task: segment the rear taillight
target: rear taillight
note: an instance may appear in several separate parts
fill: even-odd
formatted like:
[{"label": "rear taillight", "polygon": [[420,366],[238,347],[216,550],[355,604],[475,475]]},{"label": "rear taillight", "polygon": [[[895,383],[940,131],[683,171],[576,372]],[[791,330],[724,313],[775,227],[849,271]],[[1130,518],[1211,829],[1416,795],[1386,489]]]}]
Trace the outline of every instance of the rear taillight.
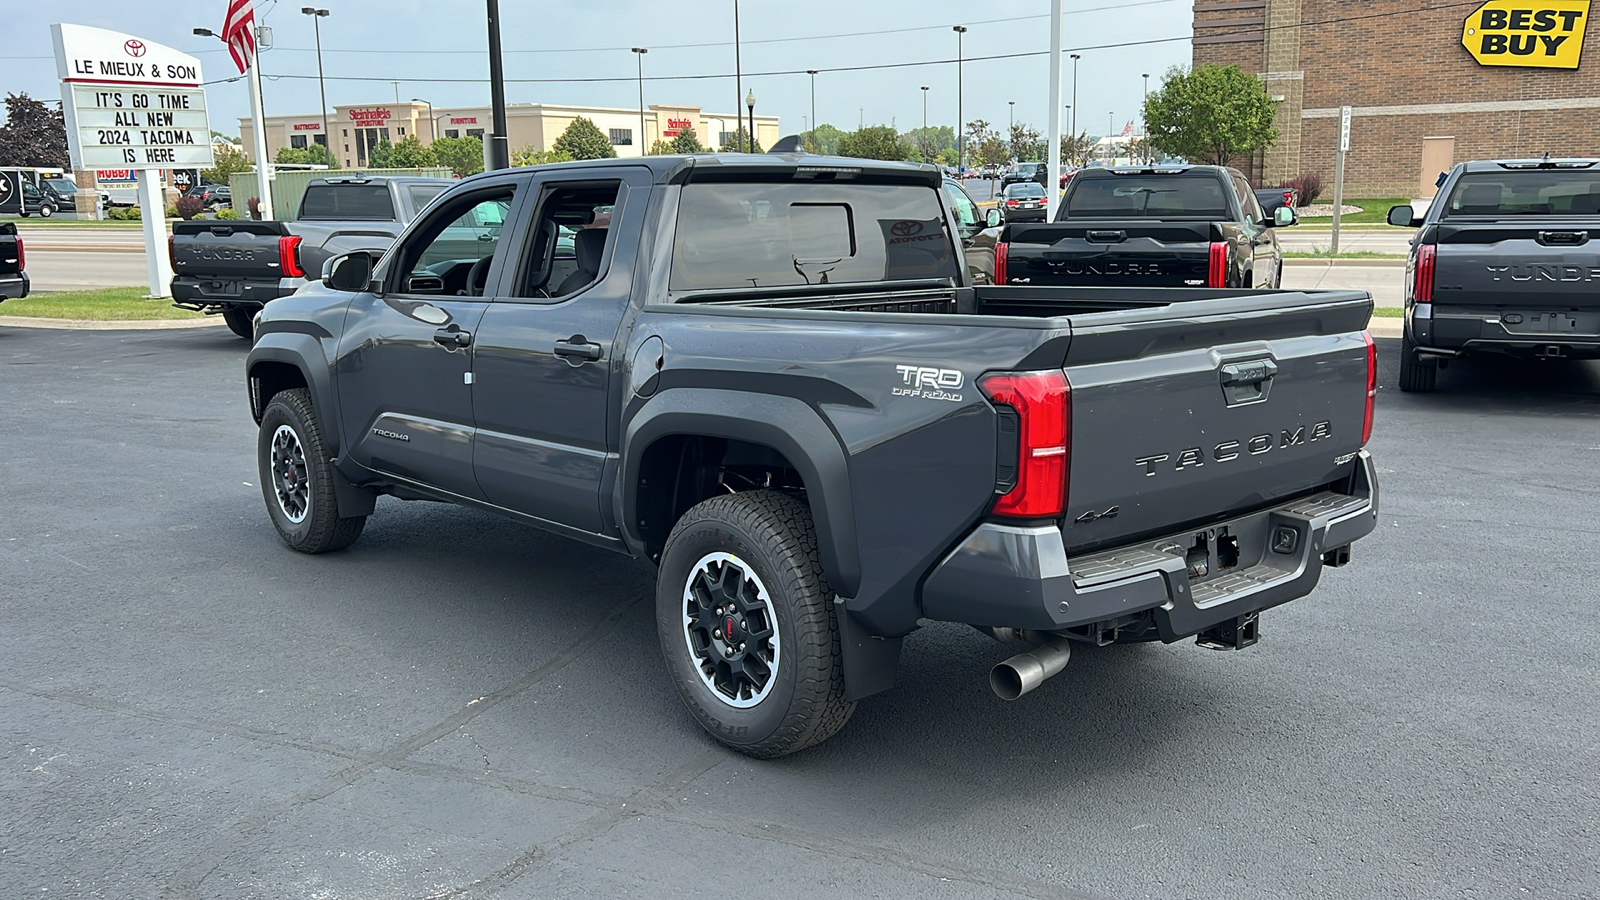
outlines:
[{"label": "rear taillight", "polygon": [[1019,201],[1015,199],[1010,199],[1005,201],[1006,205],[1009,207],[1016,207],[1019,203]]},{"label": "rear taillight", "polygon": [[1207,287],[1217,288],[1226,287],[1227,263],[1227,244],[1222,242],[1214,242],[1209,245]]},{"label": "rear taillight", "polygon": [[1423,245],[1418,248],[1418,254],[1414,272],[1413,295],[1414,302],[1421,303],[1431,303],[1431,297],[1433,289],[1436,245]]},{"label": "rear taillight", "polygon": [[1362,437],[1363,447],[1369,440],[1373,429],[1374,417],[1375,398],[1377,387],[1377,352],[1374,340],[1369,332],[1363,332],[1363,338],[1366,344],[1367,372],[1367,389]]},{"label": "rear taillight", "polygon": [[15,235],[15,241],[17,258],[17,271],[20,273],[25,271],[26,265],[24,239],[19,235]]},{"label": "rear taillight", "polygon": [[300,263],[298,251],[302,238],[298,236],[281,236],[278,241],[279,259],[282,275],[286,277],[301,277],[305,275]]},{"label": "rear taillight", "polygon": [[167,248],[170,266],[176,269],[178,265],[175,252],[175,235],[169,235]]},{"label": "rear taillight", "polygon": [[[1002,487],[1011,484],[995,502],[991,510],[994,515],[1022,518],[1048,518],[1060,516],[1065,511],[1070,450],[1070,385],[1062,371],[1050,371],[990,374],[980,378],[978,386],[1011,422],[1010,430],[1002,423],[1002,436],[1014,428],[1016,457],[1000,460]],[[1002,447],[1009,456],[1008,443],[1003,440]]]},{"label": "rear taillight", "polygon": [[995,283],[999,285],[1007,284],[1008,250],[1008,242],[997,242],[995,250]]}]

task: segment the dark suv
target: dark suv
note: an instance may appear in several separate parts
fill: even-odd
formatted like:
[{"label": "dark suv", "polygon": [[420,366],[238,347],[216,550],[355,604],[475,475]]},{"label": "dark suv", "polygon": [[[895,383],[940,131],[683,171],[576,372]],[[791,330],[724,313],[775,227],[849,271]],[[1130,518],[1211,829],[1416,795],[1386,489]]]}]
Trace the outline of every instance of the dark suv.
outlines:
[{"label": "dark suv", "polygon": [[1048,177],[1048,164],[1041,162],[1026,162],[1016,164],[1003,175],[1001,182],[1001,188],[1003,189],[1013,184],[1032,181],[1044,186]]}]

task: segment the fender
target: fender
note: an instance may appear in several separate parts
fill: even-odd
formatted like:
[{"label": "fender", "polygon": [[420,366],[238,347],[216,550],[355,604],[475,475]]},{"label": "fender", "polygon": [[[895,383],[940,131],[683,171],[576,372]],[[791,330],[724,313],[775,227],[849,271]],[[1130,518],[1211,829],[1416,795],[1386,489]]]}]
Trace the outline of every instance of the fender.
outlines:
[{"label": "fender", "polygon": [[853,597],[861,584],[861,566],[846,453],[832,430],[813,407],[800,400],[790,397],[708,388],[683,388],[666,390],[646,402],[626,425],[616,499],[625,537],[635,549],[645,543],[633,529],[638,515],[637,476],[644,453],[655,440],[677,434],[726,438],[766,445],[782,453],[796,468],[805,483],[817,533],[821,564],[836,594]]}]

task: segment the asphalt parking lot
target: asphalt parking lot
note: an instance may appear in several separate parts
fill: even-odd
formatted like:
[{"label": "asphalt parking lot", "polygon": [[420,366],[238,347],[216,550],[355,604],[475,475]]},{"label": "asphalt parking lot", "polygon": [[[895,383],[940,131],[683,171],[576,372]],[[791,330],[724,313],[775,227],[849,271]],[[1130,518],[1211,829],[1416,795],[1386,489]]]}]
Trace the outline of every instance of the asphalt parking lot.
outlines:
[{"label": "asphalt parking lot", "polygon": [[85,332],[0,328],[0,893],[5,896],[434,898],[627,896],[1173,898],[1567,898],[1600,896],[1600,648],[1593,612],[1600,601],[1600,364],[1456,362],[1428,397],[1394,391],[1397,341],[1383,339],[1375,452],[1383,482],[1381,527],[1311,596],[1263,616],[1261,645],[1233,655],[1182,644],[1082,650],[1062,675],[1013,705],[993,698],[983,678],[1008,650],[965,627],[930,626],[908,640],[897,689],[863,703],[840,737],[791,759],[759,763],[722,750],[700,734],[665,681],[650,612],[651,573],[620,558],[472,511],[384,499],[355,548],[313,559],[281,546],[262,508],[240,363],[246,346],[224,330]]}]

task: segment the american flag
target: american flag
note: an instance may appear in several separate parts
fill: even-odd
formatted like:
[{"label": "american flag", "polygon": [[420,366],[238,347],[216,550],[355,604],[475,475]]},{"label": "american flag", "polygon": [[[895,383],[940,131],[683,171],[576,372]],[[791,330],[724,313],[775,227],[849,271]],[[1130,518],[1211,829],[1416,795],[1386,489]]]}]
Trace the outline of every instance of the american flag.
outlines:
[{"label": "american flag", "polygon": [[1132,120],[1129,121],[1122,132],[1122,136],[1126,136],[1132,134],[1134,130],[1134,124]]},{"label": "american flag", "polygon": [[252,0],[230,0],[221,36],[228,46],[233,59],[241,74],[247,71],[252,63],[256,48],[254,35],[255,23]]}]

